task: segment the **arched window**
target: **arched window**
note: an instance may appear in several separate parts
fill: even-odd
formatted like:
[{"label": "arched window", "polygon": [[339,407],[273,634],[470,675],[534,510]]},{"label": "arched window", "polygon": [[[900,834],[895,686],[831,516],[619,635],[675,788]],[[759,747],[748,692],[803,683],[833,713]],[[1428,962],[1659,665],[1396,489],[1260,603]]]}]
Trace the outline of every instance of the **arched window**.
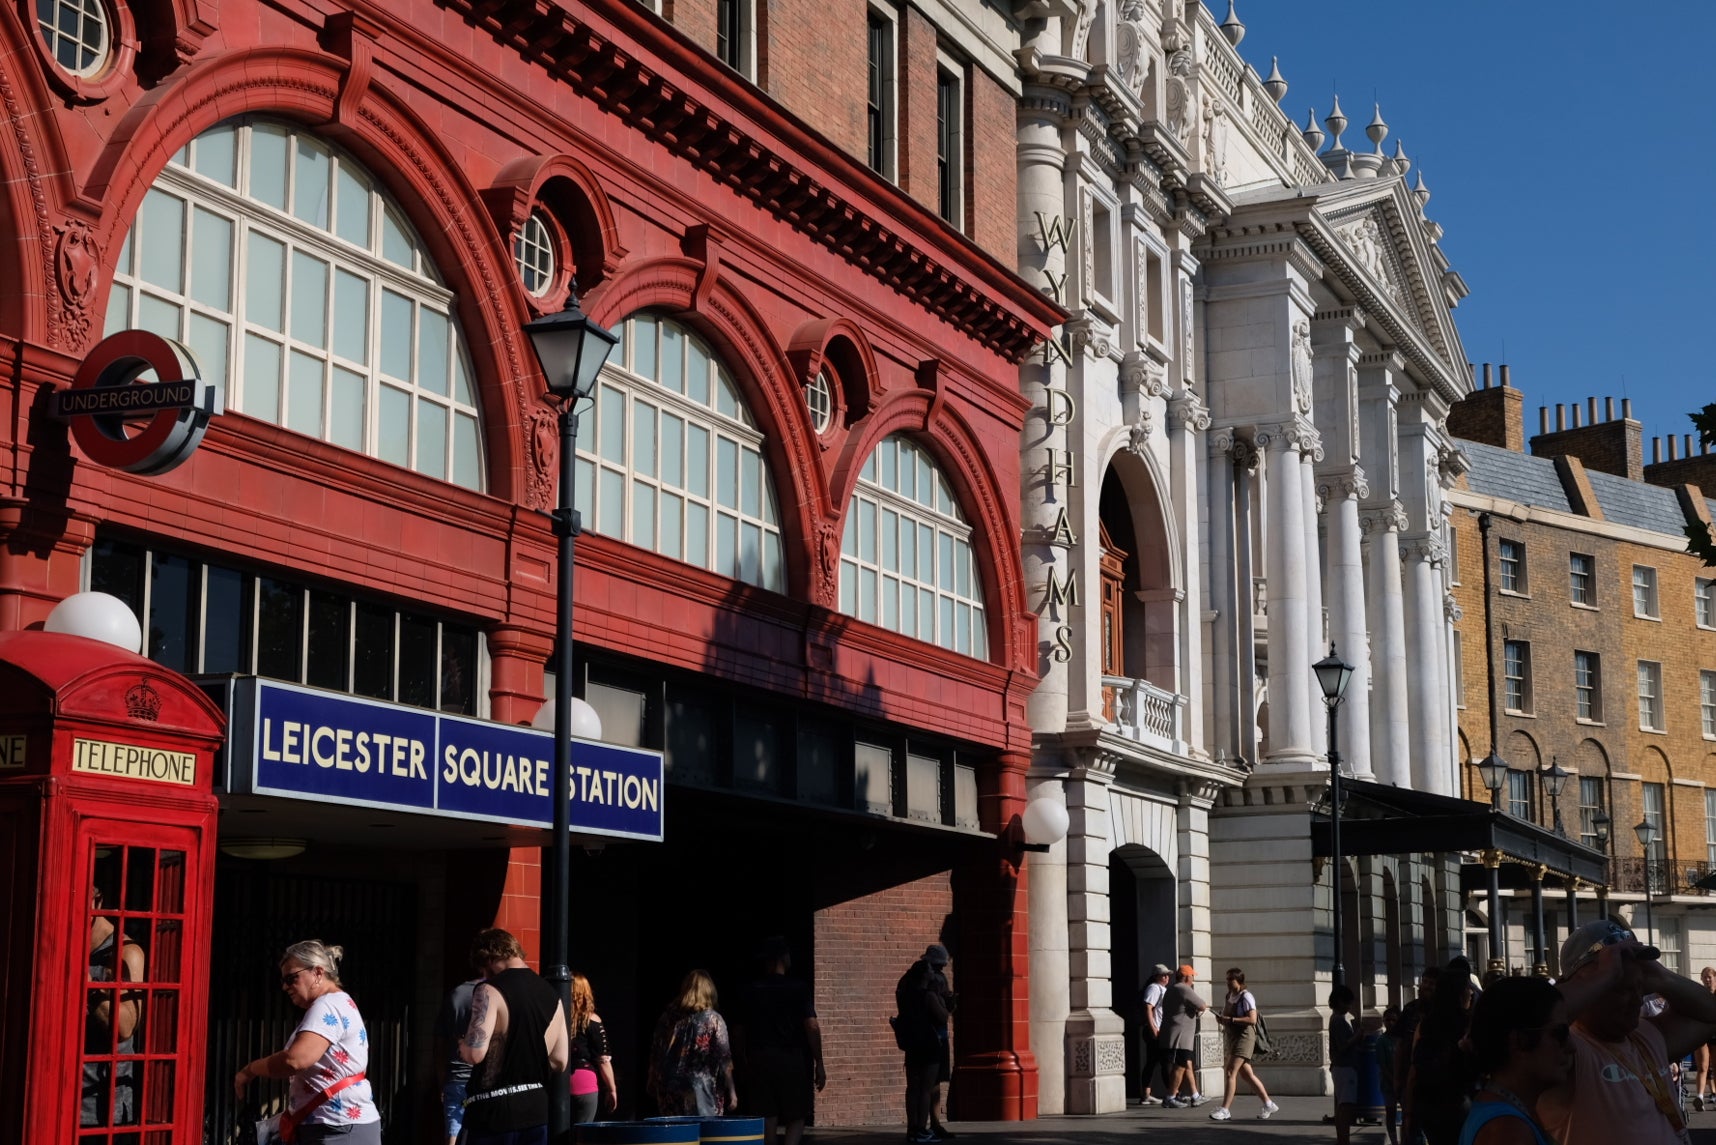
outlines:
[{"label": "arched window", "polygon": [[180,150],[152,186],[119,255],[106,321],[107,332],[139,327],[188,344],[207,377],[223,389],[227,408],[472,489],[484,487],[479,418],[472,376],[448,291],[401,210],[351,157],[288,124],[242,118],[217,125]]},{"label": "arched window", "polygon": [[886,437],[865,463],[847,514],[842,549],[840,584],[841,610],[862,620],[978,658],[988,658],[983,598],[970,543],[970,532],[943,474],[928,453],[902,434]]},{"label": "arched window", "polygon": [[579,421],[576,502],[584,524],[595,531],[743,582],[784,593],[785,574],[776,497],[761,451],[763,439],[728,372],[701,338],[669,317],[640,312],[617,327],[620,340],[603,371],[593,411]]}]

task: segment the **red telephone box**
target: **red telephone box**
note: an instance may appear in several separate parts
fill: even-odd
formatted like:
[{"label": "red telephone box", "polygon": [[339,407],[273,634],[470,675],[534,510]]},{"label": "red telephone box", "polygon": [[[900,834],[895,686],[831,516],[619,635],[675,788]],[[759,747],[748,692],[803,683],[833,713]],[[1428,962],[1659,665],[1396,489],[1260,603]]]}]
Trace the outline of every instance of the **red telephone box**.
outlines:
[{"label": "red telephone box", "polygon": [[224,741],[224,716],[194,684],[146,659],[92,639],[35,631],[0,633],[0,872],[10,896],[0,913],[0,1141],[118,1145],[192,1145],[202,1140],[203,1057],[218,804],[211,792],[215,753]]}]

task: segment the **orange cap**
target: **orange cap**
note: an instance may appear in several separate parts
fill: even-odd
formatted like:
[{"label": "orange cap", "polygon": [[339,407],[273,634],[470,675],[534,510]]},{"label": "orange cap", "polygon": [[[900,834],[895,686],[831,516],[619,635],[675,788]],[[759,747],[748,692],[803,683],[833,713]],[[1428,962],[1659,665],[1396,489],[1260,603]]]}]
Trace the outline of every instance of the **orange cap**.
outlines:
[{"label": "orange cap", "polygon": [[1190,964],[1182,964],[1179,969],[1180,973],[1185,977],[1189,979],[1195,977],[1195,968]]}]

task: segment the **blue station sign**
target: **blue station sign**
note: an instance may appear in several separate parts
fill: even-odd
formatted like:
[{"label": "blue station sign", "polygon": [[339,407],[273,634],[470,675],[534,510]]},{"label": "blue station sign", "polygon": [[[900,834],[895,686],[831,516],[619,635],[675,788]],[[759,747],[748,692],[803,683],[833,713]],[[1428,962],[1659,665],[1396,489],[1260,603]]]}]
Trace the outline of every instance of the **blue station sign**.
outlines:
[{"label": "blue station sign", "polygon": [[[552,778],[554,739],[548,732],[332,693],[254,677],[233,680],[228,783],[232,793],[277,796],[543,828],[553,826]],[[663,839],[664,766],[661,753],[574,738],[570,783],[570,821],[575,833],[656,841]]]}]

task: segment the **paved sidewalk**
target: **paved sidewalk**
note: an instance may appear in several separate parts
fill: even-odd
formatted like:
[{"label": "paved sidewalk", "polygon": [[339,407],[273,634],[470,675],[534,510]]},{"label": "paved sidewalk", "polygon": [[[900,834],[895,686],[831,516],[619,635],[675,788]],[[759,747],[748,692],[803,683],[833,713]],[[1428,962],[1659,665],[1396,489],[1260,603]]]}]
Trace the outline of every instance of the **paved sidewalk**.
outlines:
[{"label": "paved sidewalk", "polygon": [[[957,1135],[951,1145],[1136,1145],[1142,1137],[1168,1145],[1261,1145],[1290,1141],[1334,1142],[1334,1128],[1321,1120],[1331,1110],[1329,1097],[1276,1097],[1282,1109],[1267,1120],[1256,1120],[1259,1102],[1250,1093],[1242,1093],[1232,1106],[1233,1120],[1213,1123],[1207,1115],[1218,1107],[1213,1101],[1197,1109],[1170,1110],[1132,1106],[1126,1112],[1097,1116],[1050,1116],[1030,1122],[952,1122],[949,1126]],[[806,1134],[806,1145],[903,1145],[903,1126],[858,1128],[818,1127]],[[1691,1119],[1693,1145],[1716,1145],[1716,1113],[1693,1113]],[[1352,1145],[1388,1145],[1382,1126],[1354,1127]]]}]

